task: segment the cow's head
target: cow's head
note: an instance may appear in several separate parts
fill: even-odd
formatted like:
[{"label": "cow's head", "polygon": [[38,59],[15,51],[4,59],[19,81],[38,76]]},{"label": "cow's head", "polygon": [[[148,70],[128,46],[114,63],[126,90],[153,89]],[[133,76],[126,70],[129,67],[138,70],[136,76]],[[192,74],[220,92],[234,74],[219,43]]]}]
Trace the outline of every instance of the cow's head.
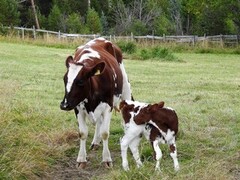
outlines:
[{"label": "cow's head", "polygon": [[75,108],[79,103],[85,100],[88,96],[90,92],[90,80],[89,80],[91,77],[100,75],[104,70],[105,66],[105,63],[100,61],[95,61],[91,60],[91,62],[87,64],[87,61],[83,62],[78,62],[74,61],[72,56],[69,56],[66,60],[66,64],[67,70],[66,74],[64,76],[65,91],[65,95],[63,100],[60,104],[60,108],[63,110],[71,110]]}]

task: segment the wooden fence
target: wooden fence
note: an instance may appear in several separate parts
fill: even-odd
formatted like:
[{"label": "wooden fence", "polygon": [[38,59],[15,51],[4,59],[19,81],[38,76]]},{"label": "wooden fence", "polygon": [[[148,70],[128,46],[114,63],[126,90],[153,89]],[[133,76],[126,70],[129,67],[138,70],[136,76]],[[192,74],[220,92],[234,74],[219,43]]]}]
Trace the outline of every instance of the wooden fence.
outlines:
[{"label": "wooden fence", "polygon": [[[206,45],[211,44],[223,47],[226,46],[238,46],[240,42],[240,35],[226,35],[204,36],[189,35],[175,36],[166,36],[168,35],[158,36],[151,35],[143,36],[135,36],[132,34],[129,36],[117,36],[113,35],[105,36],[101,36],[111,41],[125,41],[142,42],[163,43],[172,43],[187,44],[193,46],[197,44],[202,43]],[[97,34],[71,34],[63,33],[59,31],[58,32],[39,29],[31,28],[15,27],[9,28],[10,27],[7,28],[17,32],[17,36],[18,36],[24,40],[25,36],[29,37],[29,35],[33,38],[35,39],[39,37],[44,37],[48,40],[49,36],[53,36],[60,40],[63,39],[76,39],[76,38],[88,40],[93,39],[97,37],[101,37]]]}]

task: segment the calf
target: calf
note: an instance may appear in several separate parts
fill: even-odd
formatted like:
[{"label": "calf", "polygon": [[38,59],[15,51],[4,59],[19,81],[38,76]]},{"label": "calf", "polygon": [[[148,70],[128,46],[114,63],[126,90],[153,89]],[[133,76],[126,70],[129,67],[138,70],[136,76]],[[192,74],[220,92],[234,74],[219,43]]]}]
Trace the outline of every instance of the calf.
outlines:
[{"label": "calf", "polygon": [[155,153],[155,157],[157,161],[155,168],[155,170],[160,170],[160,161],[162,157],[162,153],[160,147],[159,149],[158,143],[168,144],[170,148],[170,155],[173,159],[175,171],[179,171],[179,165],[177,157],[177,152],[175,140],[175,137],[178,131],[178,118],[176,113],[172,108],[163,107],[165,102],[161,102],[153,105],[129,100],[120,102],[120,108],[124,122],[124,128],[125,134],[121,140],[121,147],[122,165],[125,170],[129,170],[127,158],[127,150],[129,146],[138,167],[142,166],[142,163],[139,156],[138,147],[142,134],[150,141]]}]

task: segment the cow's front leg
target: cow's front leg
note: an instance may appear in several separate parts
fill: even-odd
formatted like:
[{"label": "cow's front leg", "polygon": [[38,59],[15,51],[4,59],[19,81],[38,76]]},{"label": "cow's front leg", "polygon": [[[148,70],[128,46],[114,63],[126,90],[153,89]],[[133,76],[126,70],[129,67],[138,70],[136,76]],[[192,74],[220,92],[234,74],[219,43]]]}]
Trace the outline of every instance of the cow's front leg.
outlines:
[{"label": "cow's front leg", "polygon": [[88,134],[88,128],[85,121],[85,116],[83,112],[79,112],[77,116],[78,120],[79,129],[80,143],[80,147],[77,159],[77,164],[78,162],[77,167],[81,169],[82,169],[86,167],[87,159],[86,146],[86,142]]},{"label": "cow's front leg", "polygon": [[103,113],[103,118],[102,122],[100,126],[100,135],[102,139],[103,145],[103,150],[102,155],[103,163],[104,161],[106,167],[108,168],[112,167],[112,161],[108,145],[109,132],[111,116],[112,114],[110,106],[106,104],[106,107],[104,112]]}]

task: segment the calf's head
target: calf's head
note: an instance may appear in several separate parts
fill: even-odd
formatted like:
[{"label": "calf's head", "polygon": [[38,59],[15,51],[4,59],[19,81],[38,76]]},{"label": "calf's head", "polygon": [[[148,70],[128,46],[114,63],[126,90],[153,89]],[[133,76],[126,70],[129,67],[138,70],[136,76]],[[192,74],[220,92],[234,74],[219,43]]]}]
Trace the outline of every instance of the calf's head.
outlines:
[{"label": "calf's head", "polygon": [[85,100],[88,96],[90,92],[90,79],[94,76],[96,76],[101,75],[104,70],[105,66],[105,63],[101,61],[96,61],[92,60],[90,61],[78,62],[74,61],[72,56],[70,56],[66,59],[66,63],[67,71],[63,78],[65,87],[65,95],[63,100],[60,104],[60,108],[63,110],[71,110],[75,108],[79,103]]},{"label": "calf's head", "polygon": [[149,122],[152,118],[152,114],[153,114],[157,111],[159,110],[157,109],[163,108],[164,104],[164,103],[162,100],[161,102],[151,105],[146,106],[148,107],[141,108],[139,112],[135,115],[134,119],[135,123],[139,125],[139,124],[143,124]]}]

